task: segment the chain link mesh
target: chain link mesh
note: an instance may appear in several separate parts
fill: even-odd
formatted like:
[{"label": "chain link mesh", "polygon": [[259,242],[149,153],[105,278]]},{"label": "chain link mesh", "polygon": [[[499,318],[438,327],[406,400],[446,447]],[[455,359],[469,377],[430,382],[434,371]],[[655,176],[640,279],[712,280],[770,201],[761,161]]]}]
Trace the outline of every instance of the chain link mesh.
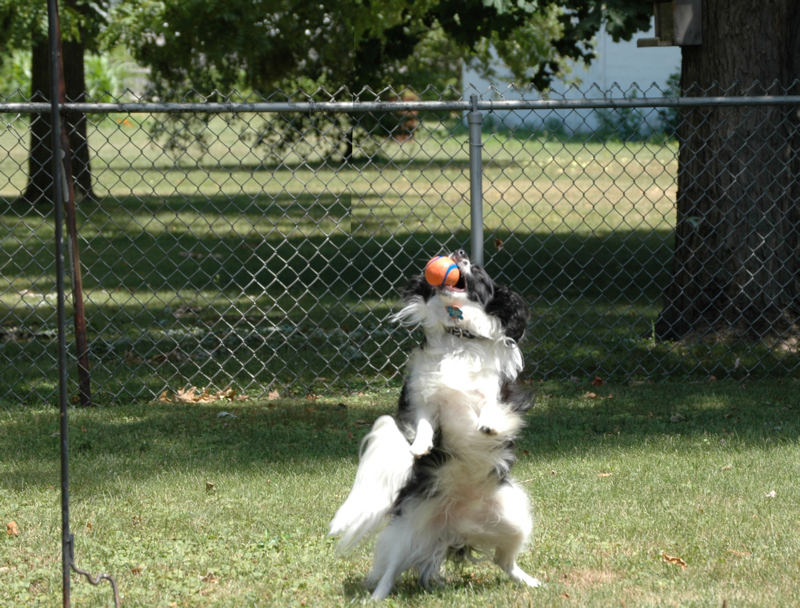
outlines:
[{"label": "chain link mesh", "polygon": [[[354,98],[345,92],[281,95],[263,99],[228,96],[226,112],[180,111],[142,102],[91,111],[86,141],[91,159],[91,189],[78,200],[78,230],[95,399],[108,402],[170,394],[190,385],[252,396],[386,388],[399,380],[407,350],[419,337],[386,321],[405,282],[431,255],[469,245],[471,223],[468,131],[464,112],[440,103],[467,99],[453,92],[383,90]],[[498,281],[509,283],[529,300],[533,314],[525,347],[530,378],[603,377],[619,380],[797,372],[796,348],[745,339],[658,340],[654,330],[670,278],[675,245],[679,126],[691,114],[726,106],[726,99],[710,99],[701,107],[621,106],[608,100],[666,98],[660,89],[597,92],[596,87],[561,103],[483,110],[482,157],[486,266]],[[0,104],[0,196],[5,229],[0,252],[0,394],[23,402],[52,400],[56,381],[54,249],[51,200],[29,195],[28,182],[48,185],[50,166],[29,167],[32,124],[45,118],[32,104]],[[351,102],[335,108],[263,110],[254,102]],[[492,90],[476,94],[481,102],[524,98],[525,92]],[[749,120],[760,120],[775,108],[754,104],[743,109]],[[364,111],[358,103],[382,101],[397,102]],[[718,127],[736,133],[736,123]]]}]

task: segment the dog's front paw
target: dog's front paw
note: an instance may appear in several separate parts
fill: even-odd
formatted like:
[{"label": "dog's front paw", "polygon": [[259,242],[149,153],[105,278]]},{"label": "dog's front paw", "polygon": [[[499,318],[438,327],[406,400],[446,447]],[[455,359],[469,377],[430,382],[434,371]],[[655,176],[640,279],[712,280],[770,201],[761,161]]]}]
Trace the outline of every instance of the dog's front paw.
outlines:
[{"label": "dog's front paw", "polygon": [[477,424],[477,428],[480,433],[490,436],[496,436],[502,432],[506,432],[507,428],[505,421],[504,413],[501,408],[494,404],[486,404],[483,408],[478,417]]},{"label": "dog's front paw", "polygon": [[410,451],[415,458],[419,458],[429,453],[433,447],[434,441],[434,429],[431,421],[426,418],[421,418],[417,424],[416,435],[410,447]]},{"label": "dog's front paw", "polygon": [[419,458],[429,453],[433,447],[433,444],[430,442],[416,441],[410,446],[410,451],[415,458]]}]

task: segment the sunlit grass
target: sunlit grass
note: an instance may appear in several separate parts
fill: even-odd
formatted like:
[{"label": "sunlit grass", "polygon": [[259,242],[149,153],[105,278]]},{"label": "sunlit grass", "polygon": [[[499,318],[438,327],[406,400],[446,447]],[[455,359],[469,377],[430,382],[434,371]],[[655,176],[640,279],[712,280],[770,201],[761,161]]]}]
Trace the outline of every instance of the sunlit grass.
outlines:
[{"label": "sunlit grass", "polygon": [[[547,583],[536,591],[517,587],[489,563],[447,568],[446,585],[424,593],[408,575],[386,603],[393,606],[549,606],[567,603],[585,606],[631,605],[760,606],[769,603],[785,606],[798,604],[800,544],[795,531],[800,423],[793,382],[664,383],[629,387],[611,382],[599,387],[585,381],[537,384],[538,400],[517,447],[520,459],[513,472],[531,497],[537,519],[531,546],[520,558],[521,566]],[[78,567],[115,576],[126,606],[256,606],[295,605],[338,606],[368,598],[362,583],[371,563],[368,549],[347,560],[335,559],[333,541],[325,537],[327,524],[353,483],[359,441],[377,416],[393,411],[397,389],[352,396],[187,404],[144,401],[70,411],[71,524]],[[20,534],[0,536],[0,605],[54,605],[60,597],[60,546],[58,412],[52,407],[0,408],[0,523],[16,522]],[[72,577],[73,604],[83,606],[109,606],[110,590]],[[664,555],[682,559],[687,567],[665,561]]]}]

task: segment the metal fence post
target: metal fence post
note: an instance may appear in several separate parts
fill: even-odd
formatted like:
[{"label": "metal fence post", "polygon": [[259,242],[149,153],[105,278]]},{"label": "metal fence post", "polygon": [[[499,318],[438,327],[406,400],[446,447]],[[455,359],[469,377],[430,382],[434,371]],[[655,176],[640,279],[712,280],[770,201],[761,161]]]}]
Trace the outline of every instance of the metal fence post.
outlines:
[{"label": "metal fence post", "polygon": [[477,109],[477,95],[472,95],[470,99],[472,109],[467,115],[469,127],[469,162],[470,196],[471,209],[470,213],[471,235],[471,259],[473,263],[483,265],[484,225],[482,190],[482,128],[483,116]]},{"label": "metal fence post", "polygon": [[63,219],[62,160],[60,154],[60,122],[61,118],[59,106],[57,65],[59,60],[59,40],[57,4],[54,0],[48,0],[48,17],[51,84],[51,126],[53,153],[53,191],[55,255],[57,295],[58,353],[58,397],[60,412],[61,496],[62,532],[62,607],[67,608],[71,607],[70,588],[70,568],[73,551],[72,546],[73,539],[69,525],[68,436],[67,401],[66,341],[65,332],[65,303],[63,239]]}]

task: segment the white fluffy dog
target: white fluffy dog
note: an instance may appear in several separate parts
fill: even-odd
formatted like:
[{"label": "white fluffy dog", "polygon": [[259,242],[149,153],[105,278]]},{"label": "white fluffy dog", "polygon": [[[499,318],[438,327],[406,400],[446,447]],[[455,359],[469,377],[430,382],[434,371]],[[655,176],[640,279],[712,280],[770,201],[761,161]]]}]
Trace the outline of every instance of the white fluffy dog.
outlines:
[{"label": "white fluffy dog", "polygon": [[530,395],[516,388],[515,381],[524,364],[518,344],[524,334],[529,313],[525,300],[508,288],[495,284],[482,267],[472,264],[462,249],[451,254],[461,274],[456,286],[431,287],[421,275],[413,277],[403,293],[403,307],[394,317],[406,325],[421,325],[425,339],[410,357],[406,379],[399,399],[397,421],[390,416],[380,416],[363,442],[360,462],[352,491],[330,524],[330,534],[340,536],[338,550],[345,552],[380,531],[375,547],[374,564],[366,583],[374,588],[373,599],[384,599],[392,590],[395,580],[406,570],[415,569],[423,586],[439,580],[444,561],[450,556],[474,559],[475,553],[490,558],[515,581],[534,587],[541,584],[518,567],[516,557],[525,547],[533,527],[527,494],[508,474],[514,462],[514,441],[523,423],[522,415],[533,405]]}]

